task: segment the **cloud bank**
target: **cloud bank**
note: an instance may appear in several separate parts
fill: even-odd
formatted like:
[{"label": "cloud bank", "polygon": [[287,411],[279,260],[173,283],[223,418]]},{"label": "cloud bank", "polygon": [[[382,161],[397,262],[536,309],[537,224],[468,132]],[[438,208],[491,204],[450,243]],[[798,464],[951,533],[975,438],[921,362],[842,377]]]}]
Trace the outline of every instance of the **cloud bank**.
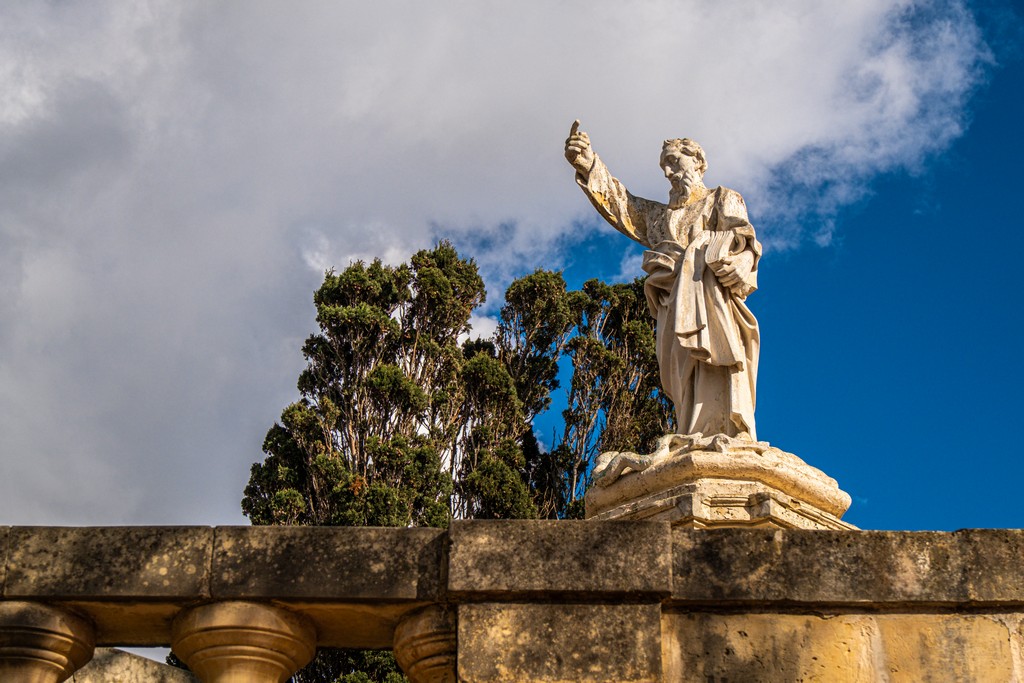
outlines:
[{"label": "cloud bank", "polygon": [[11,3],[0,11],[0,523],[216,523],[241,521],[238,504],[250,464],[259,458],[262,435],[294,393],[302,338],[313,328],[309,296],[326,268],[377,256],[396,263],[442,236],[468,243],[492,284],[541,265],[558,266],[576,241],[600,229],[572,181],[560,149],[573,119],[579,117],[606,163],[639,195],[660,198],[666,190],[656,164],[661,139],[685,135],[699,140],[709,154],[708,184],[727,184],[745,194],[763,241],[775,249],[829,241],[841,208],[861,199],[878,173],[919,168],[965,130],[968,100],[991,60],[972,15],[960,2],[692,2],[303,2]]}]

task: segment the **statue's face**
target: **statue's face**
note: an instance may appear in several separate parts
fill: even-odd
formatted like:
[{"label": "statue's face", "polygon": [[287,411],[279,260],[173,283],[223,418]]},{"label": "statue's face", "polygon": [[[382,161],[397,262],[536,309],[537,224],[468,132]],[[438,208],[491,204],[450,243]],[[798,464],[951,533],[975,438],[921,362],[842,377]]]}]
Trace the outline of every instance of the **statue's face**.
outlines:
[{"label": "statue's face", "polygon": [[699,178],[698,163],[696,157],[690,156],[677,150],[669,149],[662,156],[661,163],[664,174],[674,185],[679,182],[683,182],[689,179],[694,179]]},{"label": "statue's face", "polygon": [[690,156],[676,149],[669,148],[664,150],[661,159],[661,167],[666,177],[672,185],[670,192],[670,204],[674,205],[686,201],[695,187],[700,183],[701,179],[699,168],[699,163],[696,157]]}]

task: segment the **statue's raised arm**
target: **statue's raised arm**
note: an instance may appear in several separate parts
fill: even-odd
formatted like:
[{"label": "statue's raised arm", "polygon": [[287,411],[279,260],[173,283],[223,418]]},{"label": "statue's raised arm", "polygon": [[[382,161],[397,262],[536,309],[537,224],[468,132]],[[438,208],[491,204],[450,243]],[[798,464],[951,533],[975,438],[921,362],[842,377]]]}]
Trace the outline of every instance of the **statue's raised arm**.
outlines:
[{"label": "statue's raised arm", "polygon": [[565,157],[576,171],[576,181],[601,215],[614,227],[628,237],[648,247],[653,246],[648,238],[648,223],[650,213],[664,210],[664,205],[632,195],[619,180],[613,177],[605,165],[593,150],[587,133],[579,130],[580,121],[576,120],[572,125],[569,136],[565,143]]}]

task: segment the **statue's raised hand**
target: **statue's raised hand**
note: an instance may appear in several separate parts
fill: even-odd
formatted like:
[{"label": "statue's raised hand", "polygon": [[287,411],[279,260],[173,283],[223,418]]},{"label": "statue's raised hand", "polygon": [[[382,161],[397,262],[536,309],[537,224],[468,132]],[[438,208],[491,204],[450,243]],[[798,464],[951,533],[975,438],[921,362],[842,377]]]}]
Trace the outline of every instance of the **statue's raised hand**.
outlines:
[{"label": "statue's raised hand", "polygon": [[565,157],[578,172],[588,174],[594,164],[595,154],[592,149],[588,134],[578,130],[580,122],[577,118],[572,125],[569,136],[565,143]]}]

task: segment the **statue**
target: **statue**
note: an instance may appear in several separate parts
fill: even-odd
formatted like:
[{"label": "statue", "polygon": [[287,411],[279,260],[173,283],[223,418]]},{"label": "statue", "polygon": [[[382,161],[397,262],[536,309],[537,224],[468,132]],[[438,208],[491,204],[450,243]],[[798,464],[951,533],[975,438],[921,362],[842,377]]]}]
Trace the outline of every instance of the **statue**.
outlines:
[{"label": "statue", "polygon": [[755,290],[761,247],[750,224],[743,198],[730,188],[707,188],[702,181],[707,165],[702,147],[689,138],[665,140],[659,163],[671,186],[667,204],[633,196],[592,150],[588,134],[575,121],[565,144],[565,156],[576,171],[576,181],[601,215],[620,232],[645,246],[642,269],[648,274],[644,289],[650,314],[656,321],[656,349],[662,386],[675,405],[676,433],[663,435],[652,453],[601,452],[592,470],[593,484],[585,495],[586,518],[664,520],[675,526],[702,528],[741,526],[819,529],[855,529],[840,518],[852,502],[835,480],[798,457],[756,439],[754,418],[755,390],[759,350],[759,328],[744,299]]},{"label": "statue", "polygon": [[[592,148],[587,133],[580,131],[577,119],[565,144],[565,156],[576,171],[576,181],[604,219],[626,236],[646,246],[642,266],[648,277],[644,288],[650,313],[656,319],[656,348],[662,385],[675,407],[678,434],[692,436],[702,443],[712,437],[722,450],[734,441],[756,443],[754,416],[759,339],[758,323],[744,302],[756,288],[757,266],[761,250],[740,194],[724,187],[709,189],[702,183],[707,164],[701,146],[688,138],[665,140],[659,163],[671,185],[667,204],[633,196],[611,173]],[[642,469],[635,460],[617,464],[616,468]]]}]

